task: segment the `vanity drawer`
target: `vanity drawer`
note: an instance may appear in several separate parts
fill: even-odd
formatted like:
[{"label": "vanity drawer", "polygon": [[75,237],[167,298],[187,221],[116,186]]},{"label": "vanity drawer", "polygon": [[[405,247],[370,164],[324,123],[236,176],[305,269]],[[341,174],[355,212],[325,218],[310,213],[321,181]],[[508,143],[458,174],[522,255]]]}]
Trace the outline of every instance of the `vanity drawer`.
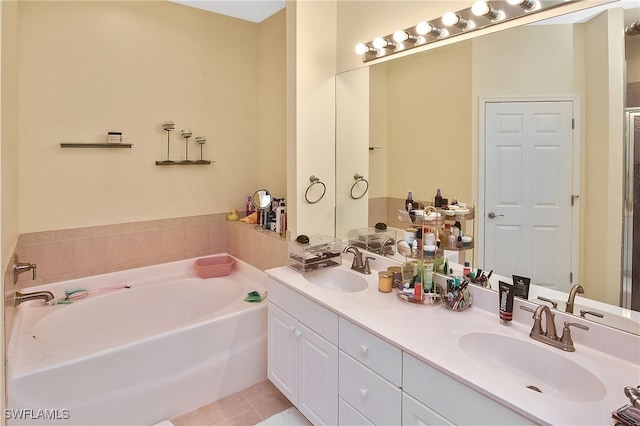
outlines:
[{"label": "vanity drawer", "polygon": [[343,399],[339,397],[339,417],[338,424],[342,426],[375,426],[370,421],[350,405]]},{"label": "vanity drawer", "polygon": [[[529,419],[504,406],[490,398],[461,383],[409,354],[404,353],[403,364],[403,390],[421,403],[437,412],[437,413],[455,424],[527,425],[536,424]],[[461,409],[461,401],[465,403]]]},{"label": "vanity drawer", "polygon": [[350,355],[355,359],[373,370],[398,387],[402,387],[402,351],[398,348],[378,337],[368,332],[340,316],[339,321],[339,348]]},{"label": "vanity drawer", "polygon": [[401,423],[401,390],[342,351],[339,351],[339,395],[354,408],[371,422],[375,424],[386,425],[396,425]]},{"label": "vanity drawer", "polygon": [[274,279],[270,278],[268,280],[269,301],[273,303],[324,338],[334,345],[338,346],[338,315],[311,300]]},{"label": "vanity drawer", "polygon": [[402,394],[402,425],[405,426],[441,425],[453,426],[454,424],[449,421],[432,410],[405,393]]}]

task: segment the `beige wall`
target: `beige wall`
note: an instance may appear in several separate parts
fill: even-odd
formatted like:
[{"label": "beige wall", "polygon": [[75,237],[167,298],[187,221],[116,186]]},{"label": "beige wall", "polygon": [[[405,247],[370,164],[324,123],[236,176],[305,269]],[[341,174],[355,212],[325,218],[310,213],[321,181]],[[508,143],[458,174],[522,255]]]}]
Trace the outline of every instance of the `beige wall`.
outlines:
[{"label": "beige wall", "polygon": [[[29,232],[224,212],[233,207],[244,208],[246,196],[262,185],[261,176],[277,191],[284,191],[283,175],[266,173],[267,167],[256,167],[261,153],[270,151],[280,158],[284,143],[281,137],[283,103],[276,99],[283,88],[280,63],[284,63],[282,14],[263,26],[166,2],[20,2],[19,25],[20,77],[20,232]],[[153,163],[166,158],[166,134],[160,124],[168,118],[176,123],[176,132],[171,133],[171,159],[184,160],[185,146],[178,129],[190,128],[195,136],[204,135],[209,139],[204,148],[205,159],[217,161],[209,166],[159,167]],[[122,130],[126,142],[134,143],[133,149],[60,149],[60,142],[101,142],[109,130]],[[189,148],[189,159],[199,158],[199,151],[192,137]],[[266,81],[260,81],[261,58],[271,60],[264,68]],[[255,43],[262,35],[274,43]],[[258,104],[258,94],[264,95],[264,103]],[[268,119],[260,123],[260,112]],[[276,149],[269,151],[269,144],[275,144]]]},{"label": "beige wall", "polygon": [[[323,1],[297,1],[293,7],[287,6],[288,49],[287,56],[288,126],[287,143],[288,147],[287,156],[288,177],[287,186],[290,218],[292,238],[300,234],[316,234],[333,235],[335,226],[335,85],[336,63],[335,57],[337,8],[335,0]],[[318,203],[310,204],[305,201],[304,196],[311,175],[315,175],[325,183],[327,190],[325,195]]]},{"label": "beige wall", "polygon": [[387,82],[388,144],[394,148],[388,150],[388,197],[405,198],[408,190],[413,190],[414,200],[431,201],[440,187],[444,197],[470,203],[472,186],[471,171],[472,160],[470,147],[471,135],[471,44],[459,43],[444,49],[434,49],[419,55],[387,63]]},{"label": "beige wall", "polygon": [[266,188],[276,197],[287,197],[286,164],[286,63],[285,55],[286,43],[285,25],[286,13],[284,9],[263,21],[258,26],[259,57],[258,90],[257,100],[258,104],[258,154],[257,161],[253,164],[247,162],[243,168],[237,172],[252,175],[257,168],[258,183],[262,188]]},{"label": "beige wall", "polygon": [[[0,265],[6,265],[10,260],[19,231],[18,214],[18,118],[16,106],[18,94],[16,81],[18,73],[17,64],[17,2],[1,2],[0,7],[0,42],[1,65],[0,70],[0,211],[1,218],[0,227]],[[3,367],[0,371],[0,409],[5,407],[5,368],[5,350],[0,350],[0,363]],[[4,343],[6,337],[5,328],[2,326],[0,342]],[[5,312],[4,303],[0,307],[0,318],[4,318]],[[7,279],[2,272],[2,289]],[[0,271],[4,271],[4,267],[0,267]]]}]

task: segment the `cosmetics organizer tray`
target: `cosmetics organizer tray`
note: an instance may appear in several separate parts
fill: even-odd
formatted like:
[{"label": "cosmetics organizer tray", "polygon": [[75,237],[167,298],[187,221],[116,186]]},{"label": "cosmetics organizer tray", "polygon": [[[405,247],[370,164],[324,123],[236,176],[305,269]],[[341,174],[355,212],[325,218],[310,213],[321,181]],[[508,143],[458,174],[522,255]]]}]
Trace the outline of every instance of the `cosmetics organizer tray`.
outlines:
[{"label": "cosmetics organizer tray", "polygon": [[288,247],[289,265],[300,272],[306,272],[329,267],[339,266],[342,262],[341,254],[342,252],[341,241],[329,236],[319,235],[308,237],[308,242],[302,243],[295,241],[290,241]]}]

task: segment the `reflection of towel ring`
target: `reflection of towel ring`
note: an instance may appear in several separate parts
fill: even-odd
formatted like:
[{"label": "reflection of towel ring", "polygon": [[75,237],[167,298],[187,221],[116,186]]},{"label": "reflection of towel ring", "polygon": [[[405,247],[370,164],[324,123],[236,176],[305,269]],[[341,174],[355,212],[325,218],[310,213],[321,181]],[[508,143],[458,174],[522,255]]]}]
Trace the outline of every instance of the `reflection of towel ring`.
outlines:
[{"label": "reflection of towel ring", "polygon": [[[368,181],[361,175],[357,173],[354,176],[355,181],[351,188],[350,193],[350,197],[353,199],[359,199],[361,198],[367,193],[369,185]],[[366,185],[364,191],[358,196],[354,196],[354,189],[359,182],[364,182]]]},{"label": "reflection of towel ring", "polygon": [[[313,175],[311,175],[309,179],[311,183],[308,187],[305,192],[305,199],[308,203],[313,204],[319,202],[324,196],[326,192],[326,185],[322,182],[321,182],[319,178]],[[308,197],[309,190],[315,185],[321,185],[323,189],[321,195],[316,199],[312,201]]]}]

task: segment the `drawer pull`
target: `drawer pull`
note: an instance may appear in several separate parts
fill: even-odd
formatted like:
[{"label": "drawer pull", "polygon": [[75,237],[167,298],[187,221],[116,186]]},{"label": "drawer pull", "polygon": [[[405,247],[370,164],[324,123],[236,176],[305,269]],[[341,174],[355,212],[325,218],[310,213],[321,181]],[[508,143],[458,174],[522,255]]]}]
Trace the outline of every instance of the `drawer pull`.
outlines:
[{"label": "drawer pull", "polygon": [[296,338],[301,336],[301,331],[296,328],[296,327],[292,325],[288,328],[290,328],[290,333],[294,334]]},{"label": "drawer pull", "polygon": [[366,398],[368,394],[368,390],[364,388],[360,388],[360,393],[362,398]]},{"label": "drawer pull", "polygon": [[367,354],[369,349],[367,345],[362,344],[361,343],[360,348],[362,354]]}]

